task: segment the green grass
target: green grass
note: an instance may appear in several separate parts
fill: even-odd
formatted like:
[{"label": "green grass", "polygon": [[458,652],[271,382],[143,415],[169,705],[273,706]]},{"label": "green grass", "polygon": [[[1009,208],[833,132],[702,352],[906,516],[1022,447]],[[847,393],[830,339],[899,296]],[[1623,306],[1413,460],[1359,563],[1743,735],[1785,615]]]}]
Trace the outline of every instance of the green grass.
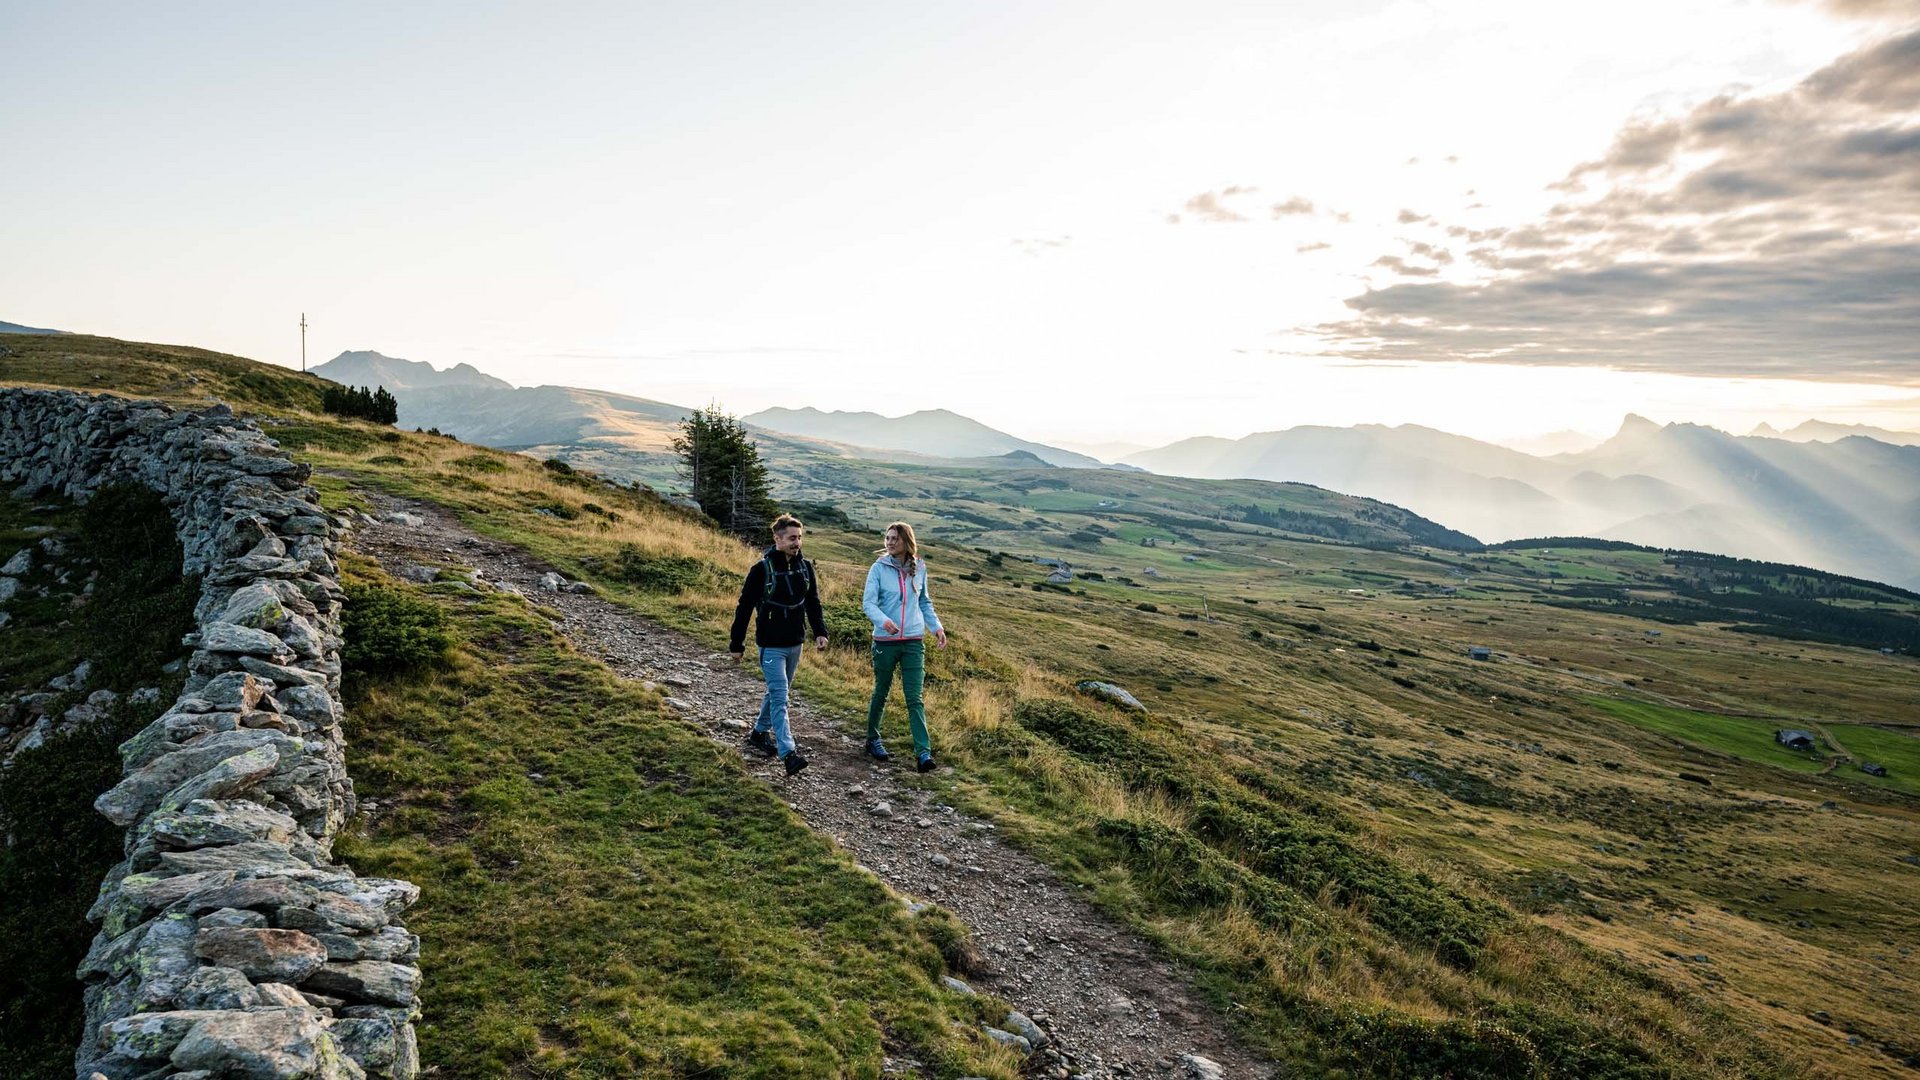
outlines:
[{"label": "green grass", "polygon": [[619,1077],[877,1077],[886,1054],[923,1060],[930,1076],[1012,1076],[1007,1059],[976,1036],[986,1004],[940,991],[942,921],[911,916],[881,884],[804,826],[769,786],[746,775],[737,759],[664,710],[659,699],[574,651],[519,600],[441,592],[422,593],[420,601],[446,605],[464,632],[450,668],[370,684],[348,709],[353,769],[359,794],[380,804],[371,828],[343,838],[338,851],[362,873],[402,876],[423,887],[409,925],[424,938],[421,1040],[425,1062],[461,1076]]},{"label": "green grass", "polygon": [[1642,728],[1746,760],[1800,772],[1818,773],[1826,769],[1825,746],[1815,752],[1790,750],[1773,740],[1776,731],[1791,728],[1805,728],[1803,724],[1724,715],[1626,700],[1595,698],[1590,702],[1606,713]]},{"label": "green grass", "polygon": [[[1920,796],[1920,739],[1911,734],[1881,728],[1858,725],[1827,724],[1829,730],[1854,757],[1854,764],[1842,764],[1839,771],[1849,779],[1875,786],[1884,787]],[[1858,770],[1858,764],[1874,762],[1888,768],[1889,776],[1882,778],[1870,776]]]}]

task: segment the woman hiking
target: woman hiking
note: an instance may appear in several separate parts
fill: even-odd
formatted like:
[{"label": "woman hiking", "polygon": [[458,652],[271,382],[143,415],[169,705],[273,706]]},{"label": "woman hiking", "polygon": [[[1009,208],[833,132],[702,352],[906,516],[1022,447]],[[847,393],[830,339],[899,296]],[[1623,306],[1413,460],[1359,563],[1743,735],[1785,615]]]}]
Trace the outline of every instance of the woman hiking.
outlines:
[{"label": "woman hiking", "polygon": [[925,720],[922,696],[925,669],[924,636],[930,631],[942,649],[948,642],[927,590],[928,579],[925,561],[918,556],[913,528],[903,521],[888,525],[884,534],[884,549],[868,573],[863,594],[863,608],[874,627],[872,651],[875,682],[868,712],[867,753],[881,762],[890,758],[881,738],[881,721],[896,668],[900,672],[918,771],[931,772],[935,767]]}]

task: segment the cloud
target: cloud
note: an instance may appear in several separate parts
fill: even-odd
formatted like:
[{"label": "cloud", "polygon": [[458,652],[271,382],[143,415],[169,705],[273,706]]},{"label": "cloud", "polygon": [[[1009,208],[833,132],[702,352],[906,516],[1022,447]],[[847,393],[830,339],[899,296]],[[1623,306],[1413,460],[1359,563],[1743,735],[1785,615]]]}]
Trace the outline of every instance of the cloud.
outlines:
[{"label": "cloud", "polygon": [[1192,196],[1184,205],[1185,214],[1202,221],[1220,223],[1239,223],[1248,221],[1249,217],[1225,205],[1228,199],[1243,192],[1234,185],[1219,192],[1209,191]]},{"label": "cloud", "polygon": [[[1244,200],[1261,192],[1258,186],[1234,184],[1220,189],[1202,192],[1189,198],[1179,212],[1167,213],[1162,220],[1169,224],[1179,224],[1188,219],[1214,223],[1247,223],[1255,220],[1253,208],[1244,208]],[[1343,223],[1350,221],[1350,215],[1319,206],[1312,200],[1300,195],[1293,195],[1281,201],[1272,203],[1265,209],[1269,220],[1280,220],[1293,217],[1323,215]]]},{"label": "cloud", "polygon": [[[1575,166],[1553,189],[1567,196],[1534,221],[1494,229],[1442,224],[1465,258],[1441,278],[1439,250],[1403,243],[1432,267],[1385,254],[1372,265],[1418,279],[1374,289],[1346,301],[1353,316],[1318,328],[1333,355],[1370,359],[1493,360],[1533,364],[1586,364],[1710,375],[1756,375],[1920,382],[1920,25],[1837,59],[1790,89],[1776,93],[1726,92],[1677,115],[1649,117],[1624,126],[1601,157]],[[1426,216],[1403,210],[1401,223],[1425,223]]]},{"label": "cloud", "polygon": [[1316,241],[1297,245],[1295,249],[1296,254],[1304,254],[1328,249],[1333,245],[1324,241]]},{"label": "cloud", "polygon": [[1014,238],[1009,244],[1022,254],[1030,257],[1039,255],[1051,250],[1063,248],[1071,244],[1072,238],[1069,234],[1052,237]]}]

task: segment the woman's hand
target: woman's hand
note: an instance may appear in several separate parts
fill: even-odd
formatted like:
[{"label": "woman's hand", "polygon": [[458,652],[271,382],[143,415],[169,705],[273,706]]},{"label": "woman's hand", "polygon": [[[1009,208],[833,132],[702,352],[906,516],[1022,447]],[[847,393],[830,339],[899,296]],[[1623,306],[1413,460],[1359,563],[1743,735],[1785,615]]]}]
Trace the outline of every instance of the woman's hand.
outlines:
[{"label": "woman's hand", "polygon": [[936,632],[936,640],[938,647],[943,649],[947,646],[948,638],[946,631],[941,629]]},{"label": "woman's hand", "polygon": [[882,632],[889,636],[898,634],[899,629],[895,623],[890,619],[884,619],[882,626]]}]

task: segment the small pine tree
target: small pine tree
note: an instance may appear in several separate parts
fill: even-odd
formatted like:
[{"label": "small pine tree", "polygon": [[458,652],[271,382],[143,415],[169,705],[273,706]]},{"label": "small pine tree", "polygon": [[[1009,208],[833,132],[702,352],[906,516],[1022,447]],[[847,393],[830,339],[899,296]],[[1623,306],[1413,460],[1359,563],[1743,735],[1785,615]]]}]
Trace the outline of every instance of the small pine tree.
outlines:
[{"label": "small pine tree", "polygon": [[391,424],[397,422],[397,399],[382,386],[371,390],[365,387],[330,386],[323,389],[322,408],[327,413],[353,418],[365,419],[378,423]]},{"label": "small pine tree", "polygon": [[680,461],[681,471],[702,511],[733,533],[751,535],[763,530],[776,509],[770,494],[766,470],[757,449],[738,420],[714,405],[692,412],[671,444]]}]

